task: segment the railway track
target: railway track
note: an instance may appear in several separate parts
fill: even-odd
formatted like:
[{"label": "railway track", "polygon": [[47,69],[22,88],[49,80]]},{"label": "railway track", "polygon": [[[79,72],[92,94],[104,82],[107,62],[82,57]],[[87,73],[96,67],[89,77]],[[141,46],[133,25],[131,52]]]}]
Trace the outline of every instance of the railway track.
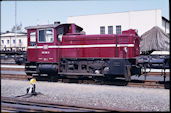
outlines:
[{"label": "railway track", "polygon": [[[155,88],[168,89],[170,88],[170,84],[168,83],[171,81],[168,81],[164,83],[163,81],[149,80],[143,81],[145,80],[131,80],[130,82],[126,82],[123,80],[115,79],[117,80],[103,81],[95,81],[90,79],[88,80],[72,79],[59,79],[58,82],[71,83],[87,84],[106,85],[122,86],[132,87],[136,87],[151,88]],[[7,75],[2,74],[1,77],[3,79],[21,80],[28,80],[32,78],[31,76],[23,75],[15,75],[5,74]],[[45,78],[41,80],[39,79],[41,81],[47,79]]]},{"label": "railway track", "polygon": [[109,85],[122,86],[133,87],[148,88],[156,88],[165,89],[169,89],[170,87],[169,82],[158,81],[154,80],[145,80],[147,81],[141,80],[132,80],[128,82],[127,82],[123,80],[110,80],[112,81],[107,81],[100,83],[104,85],[106,84]]},{"label": "railway track", "polygon": [[24,67],[26,66],[22,65],[18,65],[14,64],[16,65],[12,64],[8,64],[6,65],[1,65],[1,70],[15,71],[23,71],[24,73]]},{"label": "railway track", "polygon": [[132,87],[138,87],[151,88],[160,88],[164,89],[165,88],[165,84],[163,82],[155,81],[133,81],[129,82],[127,86]]},{"label": "railway track", "polygon": [[[149,80],[143,81],[145,80],[131,80],[130,82],[126,82],[122,80],[118,80],[102,81],[95,81],[90,79],[88,80],[71,79],[59,79],[59,82],[64,82],[68,83],[72,82],[76,83],[93,84],[104,84],[111,85],[122,86],[137,87],[154,88],[166,88],[166,89],[170,88],[170,87],[168,80],[165,84],[163,81]],[[1,78],[3,79],[7,79],[22,80],[27,80],[33,77],[29,76],[28,76],[24,74],[17,74],[13,73],[15,74],[1,74]],[[11,68],[6,65],[7,66],[3,66],[2,65],[1,70],[16,71],[22,71],[20,72],[24,71],[24,67],[23,65],[17,66],[19,65],[12,65],[12,68]],[[147,76],[151,76],[151,74],[154,75],[159,76],[162,74],[160,73],[161,74],[154,72],[152,73],[147,73]],[[170,72],[169,72],[165,74],[167,75],[165,76],[169,76]],[[46,77],[41,80],[45,80],[47,79]]]},{"label": "railway track", "polygon": [[33,77],[25,75],[9,74],[1,74],[1,79],[6,79],[19,80],[27,80]]},{"label": "railway track", "polygon": [[[24,71],[25,66],[24,65],[10,64],[6,63],[8,64],[2,63],[1,62],[2,66],[1,64],[1,70],[9,70],[20,71]],[[148,68],[147,72],[147,76],[154,75],[160,76],[162,73],[161,69],[160,72],[158,69],[158,72],[154,72],[157,70],[153,71],[150,72]],[[166,70],[166,76],[169,76],[170,74],[169,70],[167,68]]]},{"label": "railway track", "polygon": [[10,97],[1,97],[1,112],[108,112],[112,111],[121,112],[128,111],[130,110],[116,109],[112,108],[110,109],[98,108],[77,106],[69,105],[62,105],[54,103],[43,102],[39,101],[31,101],[23,99],[14,98]]}]

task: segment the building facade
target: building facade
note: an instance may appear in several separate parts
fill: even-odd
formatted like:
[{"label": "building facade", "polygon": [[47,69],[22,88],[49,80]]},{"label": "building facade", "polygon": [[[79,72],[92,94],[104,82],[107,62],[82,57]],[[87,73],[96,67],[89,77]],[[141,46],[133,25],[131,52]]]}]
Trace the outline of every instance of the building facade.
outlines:
[{"label": "building facade", "polygon": [[169,22],[170,21],[163,17],[162,18],[161,9],[154,9],[156,10],[152,10],[134,11],[122,12],[106,14],[87,15],[83,16],[78,16],[68,17],[67,22],[68,23],[74,23],[82,27],[86,33],[87,34],[116,34],[114,33],[120,34],[122,31],[130,29],[136,29],[139,36],[140,36],[144,33],[152,28],[152,27],[157,26],[164,30],[165,32],[169,34],[169,28],[170,30]]},{"label": "building facade", "polygon": [[162,28],[164,31],[166,33],[170,35],[170,21],[164,17],[162,17]]},{"label": "building facade", "polygon": [[9,50],[13,49],[14,50],[17,48],[15,47],[20,48],[24,50],[28,49],[27,48],[27,33],[22,33],[24,32],[20,33],[16,33],[16,36],[15,33],[11,32],[5,32],[7,33],[2,33],[0,37],[1,37],[1,50],[5,50],[3,49]]}]

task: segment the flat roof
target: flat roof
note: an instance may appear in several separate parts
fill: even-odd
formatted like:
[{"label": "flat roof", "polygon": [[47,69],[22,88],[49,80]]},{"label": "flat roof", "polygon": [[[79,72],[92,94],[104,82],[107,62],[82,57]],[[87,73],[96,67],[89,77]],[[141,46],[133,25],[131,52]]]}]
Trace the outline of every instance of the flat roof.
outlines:
[{"label": "flat roof", "polygon": [[[9,33],[4,33],[0,35],[2,37],[11,37],[15,36],[15,33],[13,32],[7,32]],[[28,34],[24,32],[23,32],[21,33],[16,33],[16,36],[24,36]]]},{"label": "flat roof", "polygon": [[161,10],[161,8],[157,9],[152,9],[138,10],[132,10],[126,11],[116,12],[106,13],[92,14],[85,15],[71,16],[68,17],[75,17],[88,16],[93,16],[98,15],[96,16],[103,15],[114,14],[119,13],[123,13],[136,12],[148,11],[152,11]]},{"label": "flat roof", "polygon": [[48,24],[46,25],[41,25],[31,26],[25,27],[26,31],[28,29],[34,29],[47,28],[54,28],[60,25],[61,24]]}]

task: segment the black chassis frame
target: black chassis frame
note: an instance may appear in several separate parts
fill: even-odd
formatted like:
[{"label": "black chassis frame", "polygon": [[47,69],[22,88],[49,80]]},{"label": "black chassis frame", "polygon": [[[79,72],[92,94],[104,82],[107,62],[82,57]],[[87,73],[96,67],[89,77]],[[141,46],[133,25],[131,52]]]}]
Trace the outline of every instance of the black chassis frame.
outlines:
[{"label": "black chassis frame", "polygon": [[141,68],[136,65],[136,58],[125,59],[123,58],[61,58],[60,61],[60,63],[42,63],[30,62],[26,62],[25,69],[25,70],[28,75],[37,74],[47,74],[51,76],[66,77],[66,78],[71,76],[84,77],[111,77],[113,78],[118,77],[125,78],[126,81],[130,81],[132,75],[140,75],[141,73]]}]

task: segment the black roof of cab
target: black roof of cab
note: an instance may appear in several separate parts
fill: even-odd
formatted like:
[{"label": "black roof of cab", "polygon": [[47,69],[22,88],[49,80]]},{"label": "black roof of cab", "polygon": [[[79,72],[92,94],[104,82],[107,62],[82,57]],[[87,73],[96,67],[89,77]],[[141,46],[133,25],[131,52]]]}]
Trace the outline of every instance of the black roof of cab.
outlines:
[{"label": "black roof of cab", "polygon": [[47,25],[43,25],[31,26],[25,27],[26,31],[28,29],[34,29],[47,28],[54,28],[62,24],[49,24]]}]

